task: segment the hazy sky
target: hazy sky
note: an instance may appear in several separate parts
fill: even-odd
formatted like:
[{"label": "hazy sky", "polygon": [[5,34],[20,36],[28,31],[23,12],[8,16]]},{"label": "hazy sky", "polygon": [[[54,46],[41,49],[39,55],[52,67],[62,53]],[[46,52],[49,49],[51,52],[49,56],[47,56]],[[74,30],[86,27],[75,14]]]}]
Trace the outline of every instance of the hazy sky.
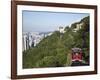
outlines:
[{"label": "hazy sky", "polygon": [[50,12],[40,11],[42,12],[38,11],[23,11],[23,18],[22,16],[23,20],[23,24],[22,22],[23,26],[23,32],[45,32],[57,30],[58,27],[61,26],[65,27],[66,26],[71,24],[72,23],[79,21],[83,18],[87,16],[89,16],[89,14],[85,13],[74,13],[60,12]]}]

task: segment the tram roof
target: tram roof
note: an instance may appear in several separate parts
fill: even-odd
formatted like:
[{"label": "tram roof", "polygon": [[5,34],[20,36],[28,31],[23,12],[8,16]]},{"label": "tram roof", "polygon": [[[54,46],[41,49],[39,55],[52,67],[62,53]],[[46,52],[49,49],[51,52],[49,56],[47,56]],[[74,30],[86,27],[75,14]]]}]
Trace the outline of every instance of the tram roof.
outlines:
[{"label": "tram roof", "polygon": [[83,50],[80,48],[72,48],[73,53],[74,52],[79,52]]}]

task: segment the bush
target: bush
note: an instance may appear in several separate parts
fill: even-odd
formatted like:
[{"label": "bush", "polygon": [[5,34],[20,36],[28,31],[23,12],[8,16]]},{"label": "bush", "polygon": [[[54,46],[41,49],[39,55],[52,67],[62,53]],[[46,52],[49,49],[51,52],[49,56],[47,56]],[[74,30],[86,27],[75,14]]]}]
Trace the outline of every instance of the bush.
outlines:
[{"label": "bush", "polygon": [[41,61],[40,59],[36,64],[36,67],[56,67],[57,65],[57,60],[55,56],[48,56],[44,57]]}]

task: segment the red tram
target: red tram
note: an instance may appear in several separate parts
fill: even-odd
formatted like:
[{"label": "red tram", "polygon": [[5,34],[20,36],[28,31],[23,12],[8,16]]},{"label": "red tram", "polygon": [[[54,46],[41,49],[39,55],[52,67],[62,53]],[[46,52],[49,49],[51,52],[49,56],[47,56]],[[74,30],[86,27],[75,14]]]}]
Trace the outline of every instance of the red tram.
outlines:
[{"label": "red tram", "polygon": [[72,48],[72,62],[73,62],[77,61],[82,62],[82,50],[79,48]]}]

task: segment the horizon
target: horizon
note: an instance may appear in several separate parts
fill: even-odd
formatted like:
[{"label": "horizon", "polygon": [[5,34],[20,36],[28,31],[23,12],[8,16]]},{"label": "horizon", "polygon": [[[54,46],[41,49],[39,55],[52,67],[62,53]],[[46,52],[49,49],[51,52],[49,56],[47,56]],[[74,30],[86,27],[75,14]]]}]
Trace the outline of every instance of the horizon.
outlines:
[{"label": "horizon", "polygon": [[61,26],[65,28],[67,26],[69,26],[73,23],[78,22],[83,18],[89,16],[89,14],[87,13],[76,13],[62,12],[54,12],[40,11],[25,11],[25,9],[22,13],[22,21],[23,19],[22,23],[23,27],[23,32],[52,32],[58,30],[59,27]]}]

